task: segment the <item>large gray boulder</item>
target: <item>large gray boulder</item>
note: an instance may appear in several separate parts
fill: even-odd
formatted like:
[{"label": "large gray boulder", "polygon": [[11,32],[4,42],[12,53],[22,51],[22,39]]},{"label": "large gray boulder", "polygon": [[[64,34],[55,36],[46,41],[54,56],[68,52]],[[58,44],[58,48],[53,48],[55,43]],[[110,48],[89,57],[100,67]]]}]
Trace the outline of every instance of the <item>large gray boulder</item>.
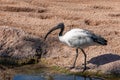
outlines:
[{"label": "large gray boulder", "polygon": [[27,33],[21,29],[16,28],[12,27],[4,26],[0,26],[0,63],[8,65],[9,64],[17,64],[19,65],[29,63],[33,63],[38,61],[39,58],[40,60],[42,53],[45,53],[45,45],[39,37],[31,35]]}]

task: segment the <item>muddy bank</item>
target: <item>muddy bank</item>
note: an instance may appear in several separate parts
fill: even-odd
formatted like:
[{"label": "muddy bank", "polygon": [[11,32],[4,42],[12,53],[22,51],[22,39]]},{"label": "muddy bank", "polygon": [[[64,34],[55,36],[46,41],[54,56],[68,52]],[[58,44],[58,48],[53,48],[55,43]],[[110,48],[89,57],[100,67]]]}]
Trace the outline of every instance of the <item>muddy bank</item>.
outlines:
[{"label": "muddy bank", "polygon": [[[60,79],[64,79],[66,80],[68,78],[72,78],[69,76],[74,76],[74,79],[76,80],[76,76],[78,79],[84,78],[82,79],[86,79],[90,80],[88,79],[92,80],[91,79],[95,80],[93,79],[97,80],[95,79],[104,80],[119,80],[119,74],[118,76],[114,75],[103,74],[97,73],[88,72],[82,73],[78,72],[80,73],[74,73],[70,71],[65,69],[66,68],[62,68],[57,66],[48,67],[50,66],[43,66],[43,63],[42,65],[40,64],[33,64],[29,65],[25,65],[20,67],[16,67],[9,69],[8,69],[4,67],[5,70],[2,70],[1,72],[1,66],[0,69],[0,80],[17,80],[17,78],[21,80],[25,79],[27,76],[27,80],[29,78],[33,80],[36,80],[37,75],[38,76],[40,80],[41,77],[41,80],[51,79],[53,77],[53,79],[51,80],[57,80],[57,79],[59,80],[59,78],[55,78],[54,76],[57,75],[61,76]],[[64,77],[66,76],[67,78]]]}]

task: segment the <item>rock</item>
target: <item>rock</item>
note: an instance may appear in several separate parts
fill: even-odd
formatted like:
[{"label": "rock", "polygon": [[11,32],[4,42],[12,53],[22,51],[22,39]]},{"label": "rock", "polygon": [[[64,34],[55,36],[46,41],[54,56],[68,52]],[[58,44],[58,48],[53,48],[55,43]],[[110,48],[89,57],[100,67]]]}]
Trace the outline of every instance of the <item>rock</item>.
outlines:
[{"label": "rock", "polygon": [[99,70],[101,70],[105,72],[103,73],[114,74],[120,74],[120,60],[117,61],[116,61],[103,65],[99,66],[98,69]]},{"label": "rock", "polygon": [[9,64],[19,64],[34,63],[37,61],[38,61],[39,58],[41,58],[42,53],[45,53],[45,45],[41,39],[36,36],[31,35],[27,33],[21,29],[11,27],[5,26],[0,26],[0,63],[8,65]]},{"label": "rock", "polygon": [[97,71],[95,72],[100,71],[103,73],[108,74],[120,74],[120,56],[115,54],[109,53],[111,54],[106,54],[95,57],[88,61],[90,63],[86,66],[89,66],[90,70],[88,71]]}]

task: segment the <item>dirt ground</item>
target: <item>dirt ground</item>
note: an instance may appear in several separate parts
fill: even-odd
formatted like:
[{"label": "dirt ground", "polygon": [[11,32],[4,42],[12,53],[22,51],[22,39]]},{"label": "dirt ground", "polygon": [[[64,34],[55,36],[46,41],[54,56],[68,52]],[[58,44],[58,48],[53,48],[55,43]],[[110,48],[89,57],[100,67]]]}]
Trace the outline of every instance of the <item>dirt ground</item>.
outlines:
[{"label": "dirt ground", "polygon": [[[56,25],[61,22],[64,22],[65,26],[65,32],[73,28],[78,28],[87,29],[92,31],[97,34],[99,34],[108,40],[108,45],[106,46],[94,46],[84,49],[87,54],[87,61],[90,63],[86,66],[90,66],[91,69],[94,68],[105,70],[117,69],[120,70],[120,42],[120,0],[0,0],[0,26],[10,26],[19,28],[30,34],[35,35],[41,38],[42,37],[47,33],[47,31]],[[75,49],[67,46],[59,42],[58,38],[57,37],[59,31],[55,31],[55,32],[51,34],[48,38],[46,42],[47,43],[49,48],[48,51],[46,60],[47,60],[50,65],[56,65],[60,66],[67,67],[71,65],[75,56]],[[79,55],[76,66],[79,67],[83,64],[84,57],[80,50]]]}]

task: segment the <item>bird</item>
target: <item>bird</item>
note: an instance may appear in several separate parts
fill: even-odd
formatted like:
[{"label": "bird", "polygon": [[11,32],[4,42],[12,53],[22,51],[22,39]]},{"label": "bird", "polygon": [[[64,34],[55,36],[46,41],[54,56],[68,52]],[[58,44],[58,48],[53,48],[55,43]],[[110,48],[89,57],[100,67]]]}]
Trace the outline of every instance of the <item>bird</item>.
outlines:
[{"label": "bird", "polygon": [[84,55],[84,67],[83,72],[87,69],[86,64],[86,60],[87,56],[84,50],[84,48],[86,48],[90,46],[99,45],[104,45],[102,46],[107,45],[107,40],[99,35],[96,34],[89,30],[77,28],[74,28],[67,32],[63,35],[63,32],[65,28],[65,26],[63,22],[62,22],[58,24],[47,32],[47,33],[44,37],[44,39],[45,41],[49,34],[50,34],[54,31],[58,29],[60,29],[60,31],[58,37],[60,41],[60,42],[64,43],[69,46],[75,48],[76,48],[76,56],[75,56],[73,64],[70,68],[71,69],[75,68],[77,57],[78,59],[78,50],[80,49]]}]

